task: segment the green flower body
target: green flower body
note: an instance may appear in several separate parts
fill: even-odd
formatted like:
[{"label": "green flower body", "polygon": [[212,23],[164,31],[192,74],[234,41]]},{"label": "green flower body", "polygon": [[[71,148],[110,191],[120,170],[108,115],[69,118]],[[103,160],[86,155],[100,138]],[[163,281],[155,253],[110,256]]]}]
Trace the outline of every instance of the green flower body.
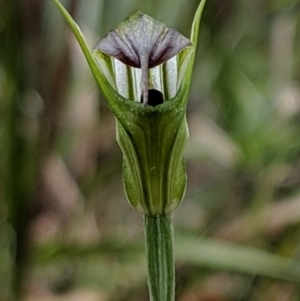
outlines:
[{"label": "green flower body", "polygon": [[67,12],[57,0],[53,0],[62,12],[73,31],[84,53],[92,71],[117,121],[117,140],[122,150],[124,159],[123,168],[123,176],[125,189],[128,200],[134,208],[147,215],[160,215],[168,213],[176,208],[183,198],[186,186],[186,174],[183,153],[184,147],[188,138],[188,129],[186,119],[186,109],[195,53],[195,48],[191,45],[196,45],[201,14],[204,6],[204,0],[199,5],[192,28],[191,42],[175,30],[139,12],[130,17],[115,30],[110,31],[104,39],[100,41],[94,50],[90,51],[79,28]]}]

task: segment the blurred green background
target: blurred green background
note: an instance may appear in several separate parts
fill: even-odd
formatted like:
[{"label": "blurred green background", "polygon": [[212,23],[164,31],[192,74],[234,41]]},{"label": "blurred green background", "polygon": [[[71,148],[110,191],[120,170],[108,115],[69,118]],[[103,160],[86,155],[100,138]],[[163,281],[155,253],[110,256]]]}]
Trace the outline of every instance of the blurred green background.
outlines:
[{"label": "blurred green background", "polygon": [[[115,140],[115,122],[104,101],[76,42],[58,10],[50,0],[1,0],[0,5],[0,260],[0,300],[148,301],[143,240],[142,216],[130,208],[123,191],[121,173],[122,154]],[[289,301],[300,300],[300,52],[300,0],[207,0],[203,18],[188,111],[190,138],[185,152],[188,174],[188,186],[185,199],[174,213],[177,285],[177,301]],[[177,29],[188,37],[198,0],[67,0],[62,2],[80,26],[92,48],[110,29],[115,27],[130,14],[139,10]]]}]

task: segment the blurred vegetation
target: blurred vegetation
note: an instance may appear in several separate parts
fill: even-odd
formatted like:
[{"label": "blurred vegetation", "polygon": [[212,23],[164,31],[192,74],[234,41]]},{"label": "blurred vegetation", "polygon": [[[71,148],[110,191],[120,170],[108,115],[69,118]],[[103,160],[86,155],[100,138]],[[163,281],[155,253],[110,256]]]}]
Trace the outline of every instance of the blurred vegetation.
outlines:
[{"label": "blurred vegetation", "polygon": [[[115,129],[114,120],[99,92],[77,44],[61,16],[50,0],[11,0],[0,2],[0,293],[0,300],[108,300],[147,300],[146,271],[143,244],[142,217],[131,209],[125,199],[121,176],[121,153],[115,141]],[[190,139],[186,151],[189,181],[186,198],[174,214],[177,261],[177,299],[184,301],[234,301],[285,301],[300,300],[300,171],[300,0],[215,0],[208,2],[204,14],[189,106]],[[68,0],[62,1],[80,25],[92,48],[109,29],[115,27],[131,13],[140,10],[174,27],[188,36],[193,16],[199,0],[155,0],[149,1],[125,0]]]}]

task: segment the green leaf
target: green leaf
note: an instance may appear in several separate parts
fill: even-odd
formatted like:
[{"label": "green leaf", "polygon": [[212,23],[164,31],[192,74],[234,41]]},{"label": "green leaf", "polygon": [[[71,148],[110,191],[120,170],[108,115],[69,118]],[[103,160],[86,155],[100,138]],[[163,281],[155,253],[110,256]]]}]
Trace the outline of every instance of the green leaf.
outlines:
[{"label": "green leaf", "polygon": [[179,67],[180,65],[178,80],[178,85],[184,86],[188,89],[190,85],[196,52],[198,40],[198,37],[200,29],[200,23],[204,7],[206,3],[206,0],[201,0],[197,9],[192,25],[190,40],[194,46],[194,51],[189,51],[189,49],[186,49],[179,53]]}]

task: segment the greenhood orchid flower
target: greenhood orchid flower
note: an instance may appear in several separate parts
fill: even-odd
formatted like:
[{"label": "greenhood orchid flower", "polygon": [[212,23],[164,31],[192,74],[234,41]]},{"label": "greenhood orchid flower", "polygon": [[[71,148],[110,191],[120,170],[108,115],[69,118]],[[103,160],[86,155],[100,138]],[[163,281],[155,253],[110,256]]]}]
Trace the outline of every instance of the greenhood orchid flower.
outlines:
[{"label": "greenhood orchid flower", "polygon": [[186,186],[186,174],[183,153],[184,147],[188,138],[188,128],[186,120],[186,111],[201,17],[206,0],[201,1],[196,12],[192,28],[190,40],[183,36],[177,31],[150,17],[139,12],[134,14],[119,25],[117,29],[110,31],[96,46],[94,50],[90,50],[78,26],[58,0],[53,0],[64,16],[76,37],[86,58],[91,70],[105,97],[108,105],[115,116],[117,125],[117,139],[123,154],[123,173],[124,185],[128,201],[136,209],[144,214],[148,271],[148,279],[151,301],[173,301],[175,281],[173,245],[173,231],[170,212],[178,206],[183,198]]},{"label": "greenhood orchid flower", "polygon": [[186,109],[199,28],[200,19],[205,1],[200,2],[192,27],[191,41],[186,38],[173,29],[139,12],[133,15],[119,25],[118,29],[110,31],[106,37],[91,51],[88,47],[80,29],[58,0],[53,0],[63,14],[73,31],[84,53],[92,71],[117,121],[117,140],[122,150],[124,158],[123,169],[124,186],[128,200],[133,207],[145,214],[154,215],[167,213],[175,209],[181,201],[185,193],[186,181],[185,167],[182,156],[185,144],[188,138],[188,129],[186,121]]},{"label": "greenhood orchid flower", "polygon": [[[117,109],[112,109],[117,118],[117,139],[124,155],[123,174],[125,190],[129,201],[134,208],[145,214],[154,215],[167,213],[177,207],[183,197],[186,184],[186,174],[182,156],[184,146],[188,137],[188,131],[185,117],[186,101],[177,95],[180,85],[177,74],[186,70],[180,70],[178,52],[186,50],[187,54],[192,52],[191,42],[175,30],[170,28],[146,15],[138,12],[125,21],[121,23],[117,30],[110,31],[106,37],[98,43],[93,53],[101,69],[107,71],[105,75],[111,86],[124,99],[121,103],[117,100]],[[139,103],[144,102],[144,107]],[[182,67],[187,69],[187,65]]]}]

